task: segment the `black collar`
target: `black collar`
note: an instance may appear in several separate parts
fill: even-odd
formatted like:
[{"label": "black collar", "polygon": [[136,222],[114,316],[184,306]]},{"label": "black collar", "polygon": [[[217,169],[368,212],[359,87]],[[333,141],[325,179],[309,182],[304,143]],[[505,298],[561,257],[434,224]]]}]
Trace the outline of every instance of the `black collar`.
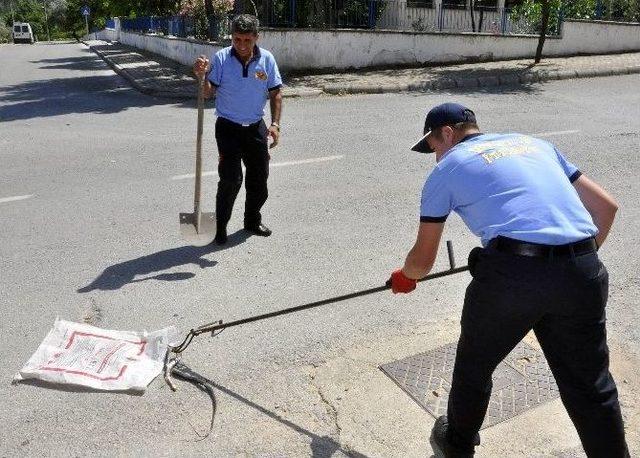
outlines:
[{"label": "black collar", "polygon": [[[253,55],[249,62],[253,61],[251,60],[259,59],[261,56],[260,48],[256,45],[255,44],[253,51]],[[231,49],[230,54],[240,61],[242,63],[243,63],[239,56],[237,54],[235,50],[232,45]]]}]

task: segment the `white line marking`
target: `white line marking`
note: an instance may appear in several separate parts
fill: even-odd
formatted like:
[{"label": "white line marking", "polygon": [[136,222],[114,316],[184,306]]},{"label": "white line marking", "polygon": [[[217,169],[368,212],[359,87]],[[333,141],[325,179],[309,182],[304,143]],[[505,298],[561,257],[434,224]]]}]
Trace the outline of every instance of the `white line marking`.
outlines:
[{"label": "white line marking", "polygon": [[3,203],[17,201],[28,199],[34,196],[35,195],[24,195],[20,196],[16,196],[3,198],[0,198],[0,203]]},{"label": "white line marking", "polygon": [[[339,155],[335,156],[331,156],[308,159],[296,161],[276,162],[270,163],[270,167],[280,167],[298,165],[315,163],[326,162],[341,159],[345,156]],[[179,175],[171,177],[171,180],[178,180],[194,178],[196,176],[193,174],[187,174],[183,175]],[[219,173],[216,171],[207,171],[202,173],[202,176],[213,176]]]},{"label": "white line marking", "polygon": [[533,134],[532,135],[532,136],[541,137],[545,137],[558,136],[572,134],[578,133],[581,131],[579,130],[567,130],[565,131],[560,131],[544,132]]},{"label": "white line marking", "polygon": [[270,164],[271,167],[286,166],[305,164],[313,163],[324,162],[341,159],[344,156],[340,155],[335,156],[331,156],[315,158],[303,160],[275,163]]},{"label": "white line marking", "polygon": [[[179,180],[193,178],[195,177],[195,174],[187,174],[183,175],[179,175],[171,177],[171,180]],[[208,171],[206,172],[202,172],[202,177],[217,175],[217,171]]]}]

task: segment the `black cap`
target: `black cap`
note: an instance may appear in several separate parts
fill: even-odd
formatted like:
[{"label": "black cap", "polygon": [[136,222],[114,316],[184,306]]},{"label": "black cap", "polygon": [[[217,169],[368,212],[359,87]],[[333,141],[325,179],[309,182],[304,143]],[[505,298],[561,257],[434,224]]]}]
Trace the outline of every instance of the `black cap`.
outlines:
[{"label": "black cap", "polygon": [[449,125],[449,126],[465,122],[472,123],[476,123],[476,118],[474,112],[460,104],[454,103],[444,103],[433,108],[429,111],[426,118],[423,133],[423,137],[410,149],[414,151],[424,153],[432,153],[433,151],[429,146],[427,139],[433,130],[440,127]]}]

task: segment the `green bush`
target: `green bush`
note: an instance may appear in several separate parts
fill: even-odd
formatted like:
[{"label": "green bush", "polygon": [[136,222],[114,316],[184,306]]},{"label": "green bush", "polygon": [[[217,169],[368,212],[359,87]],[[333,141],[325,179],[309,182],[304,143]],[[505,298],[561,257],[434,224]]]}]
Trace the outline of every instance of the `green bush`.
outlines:
[{"label": "green bush", "polygon": [[3,23],[5,21],[1,21],[0,24],[0,43],[8,43],[12,41],[12,36],[11,27],[8,26]]},{"label": "green bush", "polygon": [[[536,0],[525,0],[524,2],[514,7],[511,12],[511,22],[525,22],[528,26],[530,32],[540,33],[542,21],[542,3]],[[548,28],[548,33],[553,33],[558,31],[561,4],[562,4],[561,0],[550,0],[550,14]]]},{"label": "green bush", "polygon": [[[549,32],[557,31],[560,18],[591,20],[597,19],[628,22],[640,22],[640,0],[600,0],[600,17],[598,17],[598,0],[550,0],[551,11],[549,21]],[[532,31],[539,32],[541,23],[541,0],[525,0],[512,8],[511,17],[512,22],[522,21],[528,24]]]}]

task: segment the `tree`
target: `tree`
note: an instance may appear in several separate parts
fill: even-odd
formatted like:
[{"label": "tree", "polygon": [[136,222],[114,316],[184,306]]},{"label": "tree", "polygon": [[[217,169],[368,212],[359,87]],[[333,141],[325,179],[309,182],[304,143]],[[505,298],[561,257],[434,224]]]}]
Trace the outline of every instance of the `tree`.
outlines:
[{"label": "tree", "polygon": [[541,28],[537,48],[535,56],[534,61],[537,65],[540,61],[542,56],[542,52],[548,29],[550,12],[551,9],[550,4],[550,0],[542,0],[542,7]]},{"label": "tree", "polygon": [[[33,31],[37,37],[41,37],[45,36],[45,17],[42,3],[35,0],[17,0],[13,2],[5,2],[10,9],[3,14],[5,25],[12,25],[12,21],[26,22],[30,23]],[[9,15],[5,13],[9,11]]]},{"label": "tree", "polygon": [[[7,43],[11,41],[12,39],[12,32],[11,27],[5,24],[4,21],[0,21],[0,43]],[[1,20],[3,18],[1,17],[0,17]]]},{"label": "tree", "polygon": [[[511,20],[514,22],[523,22],[528,25],[526,28],[526,33],[535,33],[539,35],[538,43],[534,59],[535,63],[539,63],[542,57],[542,53],[544,44],[547,34],[552,33],[559,33],[560,27],[560,12],[562,5],[562,0],[523,0],[525,1],[513,8],[511,12]],[[579,2],[584,0],[575,0]]]},{"label": "tree", "polygon": [[9,26],[14,19],[29,22],[38,36],[43,36],[45,22],[43,6],[46,6],[52,38],[65,38],[76,35],[83,35],[85,27],[84,18],[81,14],[81,7],[85,5],[90,6],[91,14],[88,19],[90,28],[101,28],[105,26],[106,19],[117,16],[125,18],[134,18],[144,16],[169,16],[177,13],[181,5],[181,0],[0,0],[0,21]]},{"label": "tree", "polygon": [[539,34],[539,39],[534,59],[535,63],[539,63],[542,57],[543,48],[547,33],[560,33],[561,17],[576,19],[609,19],[633,22],[640,21],[640,2],[636,0],[525,0],[512,9],[511,15],[512,21],[523,21],[529,24],[535,32]]}]

